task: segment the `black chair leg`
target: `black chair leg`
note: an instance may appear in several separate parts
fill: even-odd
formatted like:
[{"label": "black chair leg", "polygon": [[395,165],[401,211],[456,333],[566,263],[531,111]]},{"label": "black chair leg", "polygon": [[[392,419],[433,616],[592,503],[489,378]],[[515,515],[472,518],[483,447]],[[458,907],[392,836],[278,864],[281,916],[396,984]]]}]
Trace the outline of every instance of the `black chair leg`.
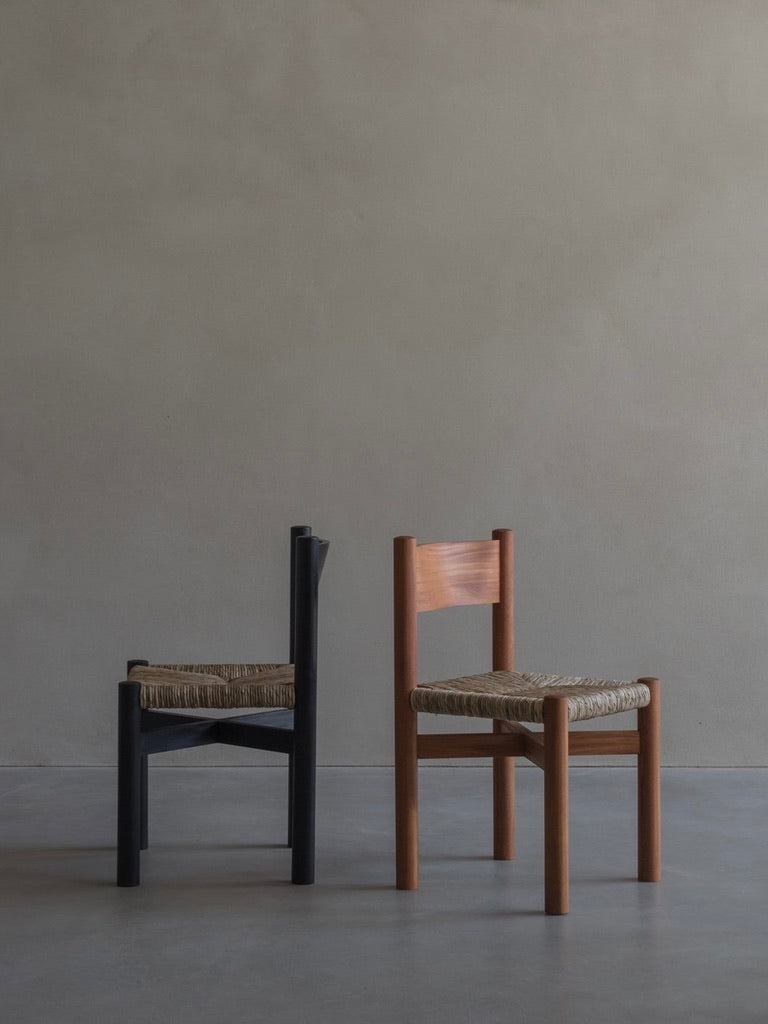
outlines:
[{"label": "black chair leg", "polygon": [[294,753],[292,817],[293,822],[292,869],[291,881],[295,884],[313,884],[315,863],[315,757],[314,750],[300,749],[298,745]]},{"label": "black chair leg", "polygon": [[293,746],[292,883],[297,884],[312,884],[314,880],[315,842],[316,732],[317,618],[317,588],[328,545],[321,547],[316,537],[301,536],[296,539],[296,559],[295,588],[296,606],[294,660],[295,670],[295,694]]},{"label": "black chair leg", "polygon": [[143,851],[148,848],[148,756],[142,753],[141,760],[141,811],[140,834],[140,847]]},{"label": "black chair leg", "polygon": [[288,772],[288,817],[287,844],[290,848],[293,844],[293,799],[294,777],[294,762],[293,753],[289,753]]},{"label": "black chair leg", "polygon": [[117,886],[137,886],[140,882],[140,855],[142,824],[142,771],[140,683],[124,682],[119,685],[118,728],[118,789]]}]

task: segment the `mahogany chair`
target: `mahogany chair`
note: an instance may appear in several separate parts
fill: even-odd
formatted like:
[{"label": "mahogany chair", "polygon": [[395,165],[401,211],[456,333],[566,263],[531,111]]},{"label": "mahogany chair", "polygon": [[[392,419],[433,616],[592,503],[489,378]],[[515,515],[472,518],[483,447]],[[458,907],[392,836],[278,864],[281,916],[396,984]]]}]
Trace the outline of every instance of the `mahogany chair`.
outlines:
[{"label": "mahogany chair", "polygon": [[[157,752],[221,743],[289,754],[288,845],[292,847],[292,883],[311,884],[314,878],[315,784],[318,587],[329,544],[312,535],[309,526],[291,528],[290,627],[289,662],[245,664],[174,664],[152,665],[143,660],[129,660],[127,680],[119,684],[118,725],[118,824],[117,885],[134,887],[140,883],[140,851],[148,846],[148,756]],[[165,710],[252,708],[271,709],[227,718],[211,718]]]},{"label": "mahogany chair", "polygon": [[[516,672],[514,666],[513,531],[493,530],[492,540],[418,545],[414,537],[401,536],[394,539],[396,853],[398,889],[418,889],[418,808],[417,771],[419,759],[493,757],[493,858],[507,861],[514,858],[514,758],[523,756],[544,770],[545,834],[545,913],[567,914],[569,904],[568,755],[636,754],[638,767],[638,880],[651,882],[660,880],[660,682],[655,677],[623,682]],[[492,604],[492,672],[419,684],[418,671],[418,615],[452,606]],[[491,733],[418,734],[418,713],[446,714],[491,719],[494,725]],[[637,729],[605,731],[568,731],[570,723],[636,709]],[[529,729],[532,723],[543,724],[543,730]]]}]

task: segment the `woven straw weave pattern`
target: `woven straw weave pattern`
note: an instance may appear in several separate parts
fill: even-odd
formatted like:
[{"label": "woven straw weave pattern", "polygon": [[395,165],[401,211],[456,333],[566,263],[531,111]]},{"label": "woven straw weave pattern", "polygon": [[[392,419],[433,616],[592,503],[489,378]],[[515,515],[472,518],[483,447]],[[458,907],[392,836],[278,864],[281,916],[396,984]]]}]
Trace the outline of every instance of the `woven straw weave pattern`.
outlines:
[{"label": "woven straw weave pattern", "polygon": [[256,664],[180,664],[132,667],[128,680],[141,683],[141,707],[148,709],[178,709],[211,708],[222,709],[258,707],[267,708],[292,708],[294,704],[294,669],[292,665],[273,663]]},{"label": "woven straw weave pattern", "polygon": [[586,720],[644,707],[650,702],[650,691],[645,684],[628,681],[614,681],[590,678],[499,671],[420,684],[411,692],[411,706],[416,711],[522,722],[542,723],[544,696],[564,696],[568,698],[569,721]]}]

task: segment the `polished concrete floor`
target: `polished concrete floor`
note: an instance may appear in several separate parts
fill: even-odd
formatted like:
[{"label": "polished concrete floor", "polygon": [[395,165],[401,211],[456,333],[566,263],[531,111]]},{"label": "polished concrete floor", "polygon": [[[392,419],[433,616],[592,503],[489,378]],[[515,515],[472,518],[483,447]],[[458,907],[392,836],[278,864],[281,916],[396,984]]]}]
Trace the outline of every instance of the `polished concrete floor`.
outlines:
[{"label": "polished concrete floor", "polygon": [[283,845],[285,771],[277,769],[154,768],[152,772],[152,846],[144,856],[143,886],[121,890],[113,886],[114,772],[106,769],[0,769],[0,906],[2,933],[0,1015],[7,1024],[162,1022],[349,1022],[355,1024],[490,1024],[511,1022],[736,1024],[768,1021],[768,770],[668,769],[663,776],[665,881],[657,885],[634,882],[633,772],[622,768],[572,769],[572,913],[558,919],[542,914],[542,778],[535,768],[519,770],[518,857],[512,864],[489,860],[489,773],[481,768],[422,768],[422,885],[418,893],[393,890],[392,775],[385,769],[323,769],[319,781],[318,883],[312,888],[288,885],[289,856]]}]

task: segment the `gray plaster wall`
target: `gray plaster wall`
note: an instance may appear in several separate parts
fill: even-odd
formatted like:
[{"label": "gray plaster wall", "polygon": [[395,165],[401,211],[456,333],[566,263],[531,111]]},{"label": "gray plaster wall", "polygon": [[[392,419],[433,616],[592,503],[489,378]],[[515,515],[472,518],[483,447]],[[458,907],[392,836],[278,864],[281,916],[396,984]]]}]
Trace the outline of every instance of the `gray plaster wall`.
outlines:
[{"label": "gray plaster wall", "polygon": [[[666,682],[664,760],[670,764],[766,764],[768,631],[767,454],[768,7],[760,0],[282,0],[5,0],[0,4],[2,307],[2,763],[107,764],[114,762],[115,691],[126,657],[232,661],[286,656],[287,527],[306,521],[334,543],[323,580],[320,757],[327,764],[385,764],[391,760],[391,537],[404,532],[426,540],[484,537],[496,525],[517,530],[519,665],[530,670],[625,677],[658,673]],[[487,668],[488,617],[474,609],[427,623],[424,676]],[[185,763],[243,763],[254,758],[225,747],[176,756]]]}]

